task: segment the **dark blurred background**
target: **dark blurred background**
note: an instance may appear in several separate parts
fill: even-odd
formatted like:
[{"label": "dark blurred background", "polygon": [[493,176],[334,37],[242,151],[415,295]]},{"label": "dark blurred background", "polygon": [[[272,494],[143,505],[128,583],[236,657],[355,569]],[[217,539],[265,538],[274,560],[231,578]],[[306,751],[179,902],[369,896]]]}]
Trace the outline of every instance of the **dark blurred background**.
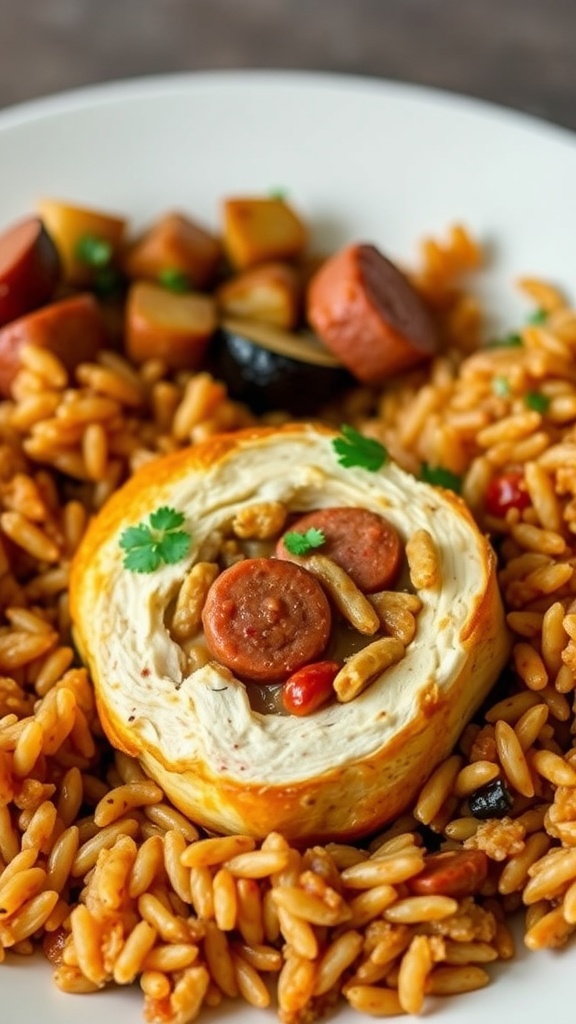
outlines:
[{"label": "dark blurred background", "polygon": [[293,68],[355,73],[425,84],[491,100],[576,129],[576,0],[0,0],[0,107],[47,94],[97,82],[158,73],[231,68]]}]

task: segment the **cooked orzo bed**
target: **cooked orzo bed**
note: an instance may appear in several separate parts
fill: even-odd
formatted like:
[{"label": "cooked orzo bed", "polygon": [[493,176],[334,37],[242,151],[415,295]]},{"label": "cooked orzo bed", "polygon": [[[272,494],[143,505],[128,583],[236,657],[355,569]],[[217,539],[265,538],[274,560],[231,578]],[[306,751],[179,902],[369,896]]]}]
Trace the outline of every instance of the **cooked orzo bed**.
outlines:
[{"label": "cooked orzo bed", "polygon": [[[258,843],[246,836],[208,837],[168,804],[160,788],[124,755],[114,754],[102,738],[89,679],[73,653],[67,603],[68,566],[90,515],[139,464],[164,452],[255,421],[247,409],[229,400],[223,386],[206,372],[168,374],[160,361],[149,361],[137,369],[112,350],[69,375],[53,354],[31,347],[22,349],[22,367],[0,413],[0,955],[30,955],[39,943],[55,967],[56,985],[68,992],[95,992],[109,983],[141,985],[147,1021],[185,1024],[207,1007],[238,996],[257,1008],[275,1004],[284,1024],[312,1021],[341,998],[366,1015],[419,1014],[429,994],[462,993],[488,984],[490,963],[515,956],[509,917],[517,911],[525,917],[524,941],[530,950],[563,945],[576,927],[576,759],[573,694],[576,683],[576,315],[552,287],[530,280],[521,283],[537,313],[508,345],[483,346],[480,308],[462,285],[461,273],[475,269],[482,255],[463,229],[454,228],[447,242],[426,241],[423,268],[414,278],[442,321],[446,345],[427,370],[412,371],[376,393],[358,388],[321,415],[332,423],[347,422],[382,441],[401,466],[418,473],[422,463],[450,471],[499,553],[501,586],[515,642],[510,667],[490,705],[463,733],[457,748],[427,782],[412,812],[364,845],[293,848],[277,833]],[[439,850],[460,852],[469,877],[462,890],[448,884],[433,855]],[[475,886],[470,854],[479,850],[489,857],[489,876]],[[432,881],[426,890],[414,883],[426,868]]]}]

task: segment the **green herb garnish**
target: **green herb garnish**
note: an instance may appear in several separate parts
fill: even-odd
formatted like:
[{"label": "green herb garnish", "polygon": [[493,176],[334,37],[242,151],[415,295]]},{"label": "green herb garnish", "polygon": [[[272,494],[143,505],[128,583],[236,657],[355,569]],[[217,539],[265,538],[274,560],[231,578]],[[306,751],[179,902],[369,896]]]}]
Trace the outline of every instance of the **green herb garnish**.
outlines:
[{"label": "green herb garnish", "polygon": [[119,545],[125,553],[123,563],[125,568],[138,573],[150,573],[159,568],[162,563],[173,564],[179,561],[187,555],[190,547],[191,535],[180,528],[184,522],[184,515],[169,506],[164,506],[149,515],[148,522],[126,528],[119,538]]},{"label": "green herb garnish", "polygon": [[451,490],[456,493],[460,493],[462,485],[462,478],[445,467],[440,466],[432,467],[424,461],[421,466],[421,478],[424,482]]},{"label": "green herb garnish", "polygon": [[76,247],[76,257],[83,263],[94,268],[102,268],[108,266],[113,256],[113,246],[107,239],[94,235],[87,234],[81,237],[78,241]]},{"label": "green herb garnish", "polygon": [[123,276],[112,266],[107,266],[96,270],[93,276],[91,287],[95,294],[100,298],[105,299],[110,298],[121,293],[123,285]]},{"label": "green herb garnish", "polygon": [[511,393],[511,387],[507,378],[503,376],[495,376],[492,381],[492,392],[499,397],[508,397]]},{"label": "green herb garnish", "polygon": [[546,310],[542,308],[538,308],[529,315],[527,319],[527,323],[534,325],[540,325],[546,322],[549,314]]},{"label": "green herb garnish", "polygon": [[486,344],[486,348],[498,348],[519,347],[523,347],[523,341],[521,335],[517,333],[511,333],[500,338],[493,339]]},{"label": "green herb garnish", "polygon": [[184,293],[190,291],[190,281],[187,275],[182,271],[177,268],[171,267],[167,267],[160,271],[158,278],[160,284],[167,289],[176,293]]},{"label": "green herb garnish", "polygon": [[284,535],[283,540],[284,545],[289,553],[296,555],[303,555],[307,553],[311,550],[322,546],[325,542],[325,535],[320,529],[313,527],[303,532],[289,531]]},{"label": "green herb garnish", "polygon": [[546,413],[550,404],[550,398],[541,392],[532,391],[534,392],[527,392],[524,397],[524,402],[528,409],[541,413]]},{"label": "green herb garnish", "polygon": [[285,201],[287,197],[287,189],[280,187],[274,187],[269,190],[269,197],[276,200]]},{"label": "green herb garnish", "polygon": [[378,471],[386,462],[388,458],[388,451],[378,440],[366,437],[350,426],[345,424],[340,427],[342,436],[332,440],[332,445],[337,455],[338,461],[344,468],[360,467],[372,472]]}]

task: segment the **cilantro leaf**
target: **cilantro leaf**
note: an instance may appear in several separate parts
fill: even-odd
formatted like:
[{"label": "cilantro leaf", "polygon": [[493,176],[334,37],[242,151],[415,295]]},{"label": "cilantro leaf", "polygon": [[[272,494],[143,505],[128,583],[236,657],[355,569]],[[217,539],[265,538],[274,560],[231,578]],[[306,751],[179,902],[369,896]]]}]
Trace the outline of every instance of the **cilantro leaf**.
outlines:
[{"label": "cilantro leaf", "polygon": [[550,398],[541,392],[533,391],[525,393],[524,402],[527,408],[540,413],[544,413],[548,410],[550,403]]},{"label": "cilantro leaf", "polygon": [[284,545],[291,554],[298,555],[306,554],[309,550],[321,547],[325,542],[325,535],[320,529],[313,527],[302,533],[294,531],[290,531],[285,534],[283,538]]},{"label": "cilantro leaf", "polygon": [[162,561],[161,556],[155,544],[153,543],[147,545],[133,548],[126,553],[123,562],[124,567],[132,571],[139,573],[149,573],[158,569]]},{"label": "cilantro leaf", "polygon": [[163,561],[168,564],[174,564],[179,561],[187,555],[189,551],[191,540],[190,535],[184,531],[179,531],[175,532],[167,532],[164,538],[158,542],[157,549]]},{"label": "cilantro leaf", "polygon": [[388,453],[385,447],[375,439],[364,436],[349,425],[343,424],[341,428],[342,437],[335,438],[332,442],[332,447],[336,453],[338,462],[346,468],[360,467],[372,472],[376,472],[387,462]]},{"label": "cilantro leaf", "polygon": [[150,529],[146,524],[140,524],[135,526],[129,527],[123,531],[119,541],[120,547],[124,550],[129,551],[133,549],[151,544],[153,539]]},{"label": "cilantro leaf", "polygon": [[142,523],[126,528],[120,536],[119,545],[125,553],[123,563],[125,568],[138,573],[147,573],[155,571],[162,563],[175,564],[188,554],[191,542],[191,536],[187,531],[178,529],[184,522],[184,515],[176,510],[167,506],[162,506],[148,516],[148,523]]},{"label": "cilantro leaf", "polygon": [[167,506],[162,506],[150,515],[149,520],[151,527],[157,530],[172,530],[181,526],[184,522],[184,515],[174,509]]},{"label": "cilantro leaf", "polygon": [[76,245],[76,256],[78,260],[87,265],[96,268],[102,268],[108,266],[112,258],[113,252],[113,247],[110,241],[97,235],[86,234],[79,239]]},{"label": "cilantro leaf", "polygon": [[421,466],[421,478],[424,482],[460,493],[462,485],[462,481],[460,477],[448,469],[442,466],[432,467],[424,461]]}]

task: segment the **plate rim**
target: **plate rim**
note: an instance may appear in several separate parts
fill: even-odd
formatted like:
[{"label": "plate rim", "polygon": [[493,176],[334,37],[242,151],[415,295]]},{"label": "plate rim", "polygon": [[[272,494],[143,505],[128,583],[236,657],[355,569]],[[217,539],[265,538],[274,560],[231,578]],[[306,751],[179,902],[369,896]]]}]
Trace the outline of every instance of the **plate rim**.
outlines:
[{"label": "plate rim", "polygon": [[576,131],[539,115],[497,101],[439,86],[353,72],[322,70],[278,69],[264,66],[256,68],[203,69],[196,71],[161,72],[116,78],[63,89],[0,107],[0,133],[51,117],[141,98],[147,93],[157,96],[173,92],[216,91],[229,87],[244,88],[260,84],[294,90],[321,89],[327,92],[342,90],[387,98],[400,102],[426,104],[520,127],[546,135],[557,142],[565,142],[572,146],[576,145]]}]

